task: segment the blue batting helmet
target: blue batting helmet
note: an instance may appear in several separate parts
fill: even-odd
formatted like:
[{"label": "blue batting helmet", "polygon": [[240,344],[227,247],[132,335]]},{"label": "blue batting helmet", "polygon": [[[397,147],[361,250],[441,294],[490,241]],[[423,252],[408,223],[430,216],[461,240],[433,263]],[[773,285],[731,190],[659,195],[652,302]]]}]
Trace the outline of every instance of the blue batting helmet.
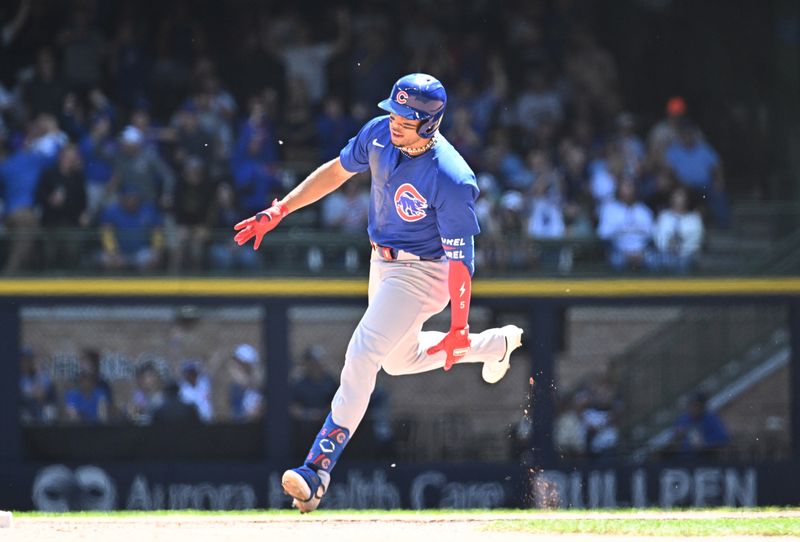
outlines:
[{"label": "blue batting helmet", "polygon": [[442,83],[432,76],[420,73],[415,73],[401,77],[394,85],[390,97],[377,104],[380,108],[407,119],[423,121],[417,131],[420,136],[426,138],[431,138],[440,125],[448,98]]}]

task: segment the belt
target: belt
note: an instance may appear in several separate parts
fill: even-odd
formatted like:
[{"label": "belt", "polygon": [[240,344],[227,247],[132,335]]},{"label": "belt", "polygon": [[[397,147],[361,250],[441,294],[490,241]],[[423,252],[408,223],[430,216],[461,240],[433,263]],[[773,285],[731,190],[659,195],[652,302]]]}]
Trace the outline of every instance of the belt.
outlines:
[{"label": "belt", "polygon": [[379,245],[372,241],[370,241],[373,250],[383,259],[389,261],[437,261],[441,260],[441,257],[433,258],[429,258],[421,257],[403,250]]}]

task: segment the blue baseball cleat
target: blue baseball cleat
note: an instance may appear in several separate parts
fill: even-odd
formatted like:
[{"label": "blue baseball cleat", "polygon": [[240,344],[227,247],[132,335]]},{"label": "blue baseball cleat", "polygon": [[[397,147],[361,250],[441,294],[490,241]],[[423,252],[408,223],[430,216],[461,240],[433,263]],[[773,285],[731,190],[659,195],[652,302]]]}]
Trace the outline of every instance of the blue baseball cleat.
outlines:
[{"label": "blue baseball cleat", "polygon": [[303,466],[285,471],[282,477],[282,486],[285,493],[293,498],[293,506],[298,509],[301,513],[308,513],[318,508],[321,499],[327,490],[330,480],[330,474],[323,470],[316,471],[306,466]]}]

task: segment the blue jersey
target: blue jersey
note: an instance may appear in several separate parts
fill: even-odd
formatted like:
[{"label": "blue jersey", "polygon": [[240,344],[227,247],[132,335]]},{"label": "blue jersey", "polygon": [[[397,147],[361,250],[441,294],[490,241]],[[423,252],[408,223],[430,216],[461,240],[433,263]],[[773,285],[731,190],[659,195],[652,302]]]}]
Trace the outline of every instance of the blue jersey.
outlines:
[{"label": "blue jersey", "polygon": [[372,241],[380,245],[403,250],[424,258],[437,258],[446,255],[451,259],[462,260],[472,268],[472,239],[480,230],[474,208],[474,204],[479,192],[473,171],[449,142],[439,134],[436,145],[422,155],[412,158],[406,156],[390,143],[389,116],[380,116],[366,123],[354,138],[340,151],[340,161],[345,170],[352,172],[371,170],[372,179],[368,226],[368,232]]}]

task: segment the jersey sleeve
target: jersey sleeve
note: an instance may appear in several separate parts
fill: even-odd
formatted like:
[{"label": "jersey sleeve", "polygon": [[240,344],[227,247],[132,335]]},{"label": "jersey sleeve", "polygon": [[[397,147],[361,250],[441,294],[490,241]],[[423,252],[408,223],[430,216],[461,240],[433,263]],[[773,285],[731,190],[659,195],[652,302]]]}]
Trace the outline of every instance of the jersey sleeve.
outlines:
[{"label": "jersey sleeve", "polygon": [[475,211],[475,204],[479,191],[475,184],[466,182],[459,183],[449,179],[440,179],[436,210],[437,214],[437,224],[440,235],[446,238],[464,238],[480,234],[480,229]]},{"label": "jersey sleeve", "polygon": [[474,272],[474,235],[479,234],[480,230],[474,206],[479,192],[476,185],[469,183],[458,183],[450,181],[446,181],[439,184],[437,211],[437,224],[441,239],[442,246],[448,259],[452,261],[462,261],[467,267],[471,276]]},{"label": "jersey sleeve", "polygon": [[354,137],[350,139],[346,146],[340,152],[339,156],[342,167],[346,170],[352,173],[359,173],[369,169],[369,160],[368,145],[371,131],[379,119],[377,118],[366,123]]}]

